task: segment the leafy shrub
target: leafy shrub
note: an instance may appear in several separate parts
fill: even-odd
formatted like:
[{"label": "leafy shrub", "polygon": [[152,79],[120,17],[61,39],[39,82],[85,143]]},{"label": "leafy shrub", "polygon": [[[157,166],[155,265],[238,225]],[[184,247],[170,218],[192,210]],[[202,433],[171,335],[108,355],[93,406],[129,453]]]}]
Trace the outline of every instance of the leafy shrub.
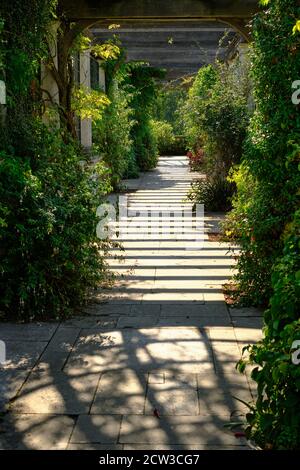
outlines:
[{"label": "leafy shrub", "polygon": [[203,149],[198,149],[195,153],[190,151],[187,152],[187,156],[189,160],[189,164],[192,171],[198,171],[200,170],[202,165],[203,165],[204,159],[204,153]]},{"label": "leafy shrub", "polygon": [[158,152],[157,143],[150,123],[152,116],[152,106],[155,100],[157,92],[157,85],[156,80],[164,77],[165,73],[163,70],[151,67],[147,64],[142,62],[132,62],[127,64],[124,77],[124,85],[128,91],[132,94],[131,107],[133,110],[133,118],[135,122],[132,128],[131,133],[134,145],[134,151],[138,167],[143,171],[150,170],[156,166],[158,158]]},{"label": "leafy shrub", "polygon": [[[175,136],[183,136],[184,134],[183,119],[182,121],[181,109],[185,101],[186,101],[187,93],[186,89],[181,85],[167,84],[166,86],[165,84],[158,89],[157,97],[153,105],[152,109],[153,119],[157,121],[167,122],[172,126],[173,132]],[[184,146],[178,148],[184,148]]]},{"label": "leafy shrub", "polygon": [[286,238],[282,257],[273,268],[272,280],[273,290],[269,308],[265,314],[265,327],[263,340],[256,345],[248,347],[249,359],[240,361],[239,367],[242,371],[248,363],[257,366],[253,369],[252,377],[257,383],[257,398],[255,406],[251,408],[247,416],[248,426],[246,430],[248,436],[255,440],[263,448],[286,449],[300,449],[300,369],[299,364],[293,363],[292,358],[294,352],[299,359],[300,354],[295,352],[294,341],[298,342],[298,350],[300,342],[300,322],[299,318],[300,300],[300,211],[297,212],[289,234]]},{"label": "leafy shrub", "polygon": [[0,310],[7,315],[29,320],[36,318],[55,318],[65,315],[84,301],[92,288],[99,286],[106,276],[106,264],[100,250],[105,250],[107,244],[96,239],[96,209],[109,189],[106,170],[102,166],[98,166],[93,178],[91,172],[79,163],[78,150],[73,144],[64,144],[59,136],[39,125],[35,128],[35,154],[24,158],[2,151],[0,159],[0,232],[1,247],[0,258]]},{"label": "leafy shrub", "polygon": [[225,179],[221,177],[214,177],[216,178],[201,180],[197,181],[192,184],[192,188],[188,196],[190,200],[191,200],[197,203],[204,204],[205,210],[212,211],[227,211],[231,209],[231,200],[233,193],[234,185]]},{"label": "leafy shrub", "polygon": [[205,157],[204,161],[206,170],[210,175],[222,175],[225,180],[232,165],[237,164],[240,160],[248,122],[248,111],[247,107],[248,93],[248,81],[247,76],[238,62],[237,65],[228,68],[222,64],[211,65],[201,68],[189,92],[189,98],[183,108],[183,113],[187,140],[191,153],[196,156],[201,148],[205,152]]},{"label": "leafy shrub", "polygon": [[121,179],[125,177],[134,177],[138,176],[138,169],[136,164],[133,146],[133,141],[131,135],[131,130],[134,124],[132,116],[132,111],[130,107],[130,96],[120,87],[115,85],[111,86],[109,95],[111,103],[106,109],[102,118],[94,124],[93,133],[93,139],[95,146],[110,170],[112,186],[116,188]]},{"label": "leafy shrub", "polygon": [[158,152],[163,155],[166,154],[172,154],[172,150],[174,147],[175,142],[175,138],[171,124],[161,121],[157,121],[151,120],[150,123],[152,130],[154,136],[158,147]]},{"label": "leafy shrub", "polygon": [[255,440],[261,447],[271,449],[300,449],[300,368],[292,359],[293,342],[300,339],[299,313],[300,309],[300,224],[299,198],[300,176],[300,129],[299,108],[291,102],[292,84],[299,72],[300,66],[299,35],[291,32],[300,13],[299,3],[295,0],[273,0],[263,2],[267,10],[256,15],[253,22],[253,35],[252,74],[256,107],[250,126],[242,164],[234,176],[238,189],[233,211],[225,225],[240,241],[241,255],[238,264],[238,281],[246,302],[269,306],[264,316],[264,338],[257,345],[248,347],[249,360],[240,362],[239,367],[242,371],[249,362],[254,368],[251,376],[257,383],[257,399],[247,416],[247,435]]}]

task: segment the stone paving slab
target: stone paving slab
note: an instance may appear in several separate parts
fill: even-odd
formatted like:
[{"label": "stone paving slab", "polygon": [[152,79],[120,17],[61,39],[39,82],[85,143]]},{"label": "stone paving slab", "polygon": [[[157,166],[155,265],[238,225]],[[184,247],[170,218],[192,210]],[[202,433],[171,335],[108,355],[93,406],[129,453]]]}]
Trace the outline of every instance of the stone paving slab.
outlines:
[{"label": "stone paving slab", "polygon": [[149,316],[136,316],[120,317],[117,323],[117,328],[135,328],[137,329],[142,328],[151,327],[155,326],[158,322],[159,317],[155,315],[151,316],[147,315]]},{"label": "stone paving slab", "polygon": [[131,369],[124,369],[116,372],[107,372],[102,375],[96,392],[91,410],[91,414],[110,414],[114,415],[131,414],[143,414],[145,406],[145,398],[147,386],[147,375]]},{"label": "stone paving slab", "polygon": [[99,302],[87,307],[83,308],[82,311],[86,313],[94,316],[99,315],[100,317],[107,316],[116,315],[118,316],[124,314],[129,314],[131,309],[131,305],[127,305],[123,304],[119,305],[114,305],[110,303],[99,303]]},{"label": "stone paving slab", "polygon": [[175,316],[173,319],[171,316],[165,317],[160,318],[156,326],[163,327],[196,327],[200,328],[218,326],[230,326],[230,321],[228,317],[217,316],[215,317],[213,316],[199,317],[192,315],[191,316],[187,315],[188,316]]},{"label": "stone paving slab", "polygon": [[263,310],[253,307],[248,307],[238,308],[234,307],[229,309],[229,314],[230,312],[231,317],[251,317],[249,318],[256,317],[262,317],[263,315]]},{"label": "stone paving slab", "polygon": [[238,446],[239,445],[226,445],[228,446],[222,445],[218,446],[206,445],[200,445],[202,444],[196,445],[187,444],[179,445],[170,445],[164,444],[166,445],[140,444],[126,444],[122,447],[126,451],[130,451],[134,450],[141,451],[151,451],[149,450],[158,451],[163,451],[174,450],[179,451],[183,450],[188,451],[188,450],[195,451],[221,451],[226,450],[231,451],[252,450],[246,444]]},{"label": "stone paving slab", "polygon": [[70,444],[83,444],[87,443],[108,444],[116,444],[119,437],[122,416],[102,415],[82,415],[79,416],[70,440]]},{"label": "stone paving slab", "polygon": [[0,368],[0,413],[6,411],[9,406],[9,401],[14,398],[22,386],[30,372],[29,370],[8,369],[4,369]]},{"label": "stone paving slab", "polygon": [[25,324],[17,323],[0,323],[0,336],[3,341],[20,341],[37,342],[49,341],[57,328],[59,323],[29,323]]},{"label": "stone paving slab", "polygon": [[150,315],[151,317],[152,315],[155,317],[160,315],[161,309],[161,305],[159,304],[154,305],[152,304],[147,304],[143,303],[145,304],[137,304],[131,305],[130,315],[134,315],[135,316],[139,315],[143,317]]},{"label": "stone paving slab", "polygon": [[230,421],[232,413],[237,412],[242,412],[244,415],[249,409],[242,403],[238,399],[248,402],[252,402],[252,397],[246,376],[238,373],[239,372],[233,372],[230,374],[223,373],[200,375],[199,373],[197,377],[198,383],[198,390],[200,406],[200,414],[210,416],[224,416]]},{"label": "stone paving slab", "polygon": [[229,421],[216,416],[176,416],[164,417],[164,419],[158,419],[153,416],[144,416],[130,415],[124,417],[122,421],[119,442],[122,444],[140,444],[153,446],[158,445],[162,446],[175,444],[180,445],[186,445],[225,446],[231,445],[235,446],[239,443],[244,446],[245,440],[238,440],[234,437],[233,433],[226,430],[223,425]]},{"label": "stone paving slab", "polygon": [[47,370],[50,368],[53,370],[61,370],[65,363],[79,334],[80,330],[79,328],[70,327],[69,325],[62,324],[56,331],[50,342],[47,345],[42,354],[36,367],[36,368],[41,370],[43,369]]},{"label": "stone paving slab", "polygon": [[199,414],[199,407],[197,387],[197,376],[194,374],[171,374],[165,373],[163,376],[163,384],[161,379],[157,384],[153,378],[148,384],[146,402],[145,414],[153,415],[154,409],[158,409],[160,417],[168,415],[173,416],[177,415],[194,416]]},{"label": "stone paving slab", "polygon": [[0,449],[9,450],[61,450],[66,449],[74,426],[74,418],[67,416],[61,416],[41,414],[34,414],[16,415],[8,414],[0,419]]},{"label": "stone paving slab", "polygon": [[88,413],[99,381],[99,374],[90,373],[83,370],[72,373],[61,372],[48,370],[49,371],[37,371],[31,373],[31,374],[15,400],[9,407],[15,413],[22,414],[26,413],[49,414],[73,414]]},{"label": "stone paving slab", "polygon": [[11,340],[5,340],[6,350],[6,362],[3,364],[3,368],[15,370],[16,369],[29,369],[33,367],[37,362],[46,347],[48,343],[45,341],[35,341],[15,340],[9,339]]},{"label": "stone paving slab", "polygon": [[248,332],[248,330],[253,330],[261,333],[263,326],[263,318],[261,317],[247,317],[249,318],[241,317],[233,317],[232,319],[232,323],[236,330],[242,331],[243,329]]},{"label": "stone paving slab", "polygon": [[200,304],[194,305],[192,302],[184,304],[162,304],[161,311],[161,317],[170,317],[172,318],[177,317],[192,316],[196,318],[202,317],[210,317],[208,316],[217,317],[225,317],[229,319],[228,311],[224,301],[222,302],[209,304]]},{"label": "stone paving slab", "polygon": [[108,450],[118,451],[123,450],[124,446],[122,445],[107,444],[87,443],[79,443],[77,444],[70,444],[67,446],[67,450],[84,451],[92,450],[97,451],[110,451]]},{"label": "stone paving slab", "polygon": [[97,330],[83,330],[66,364],[67,369],[82,367],[91,371],[100,372],[127,367],[137,370],[149,371],[160,368],[171,369],[187,372],[196,372],[204,369],[211,370],[213,365],[209,342],[203,332],[196,328],[149,328],[140,330],[127,329],[104,332]]}]

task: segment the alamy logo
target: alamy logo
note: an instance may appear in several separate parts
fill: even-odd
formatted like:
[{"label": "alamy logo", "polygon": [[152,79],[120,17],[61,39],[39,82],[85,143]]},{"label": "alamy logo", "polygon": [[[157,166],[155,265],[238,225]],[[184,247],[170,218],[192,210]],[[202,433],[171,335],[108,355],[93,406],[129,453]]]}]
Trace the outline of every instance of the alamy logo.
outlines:
[{"label": "alamy logo", "polygon": [[109,203],[101,204],[97,210],[97,215],[100,219],[96,230],[98,238],[102,240],[109,238],[117,241],[134,239],[135,240],[160,240],[169,239],[182,240],[186,250],[203,249],[204,233],[204,204],[196,204],[194,208],[190,202],[184,202],[177,204],[169,205],[164,203],[144,204],[131,204],[127,196],[120,196],[118,202],[117,207]]},{"label": "alamy logo", "polygon": [[6,361],[6,346],[4,341],[0,340],[0,364],[4,364]]},{"label": "alamy logo", "polygon": [[300,80],[295,80],[292,84],[292,89],[295,90],[292,95],[292,103],[295,105],[299,105],[300,103]]},{"label": "alamy logo", "polygon": [[295,340],[292,344],[292,348],[290,349],[294,350],[292,354],[292,363],[295,365],[299,365],[300,363],[300,340]]}]

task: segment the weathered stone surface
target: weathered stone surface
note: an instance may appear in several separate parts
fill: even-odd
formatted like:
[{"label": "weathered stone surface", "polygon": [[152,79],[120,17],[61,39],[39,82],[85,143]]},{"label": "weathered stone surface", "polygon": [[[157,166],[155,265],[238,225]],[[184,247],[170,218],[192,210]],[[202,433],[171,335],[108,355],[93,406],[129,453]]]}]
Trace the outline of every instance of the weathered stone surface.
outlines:
[{"label": "weathered stone surface", "polygon": [[220,445],[220,446],[196,444],[192,445],[193,444],[186,444],[178,445],[174,444],[172,445],[164,444],[166,445],[144,444],[124,444],[124,450],[127,451],[134,450],[141,451],[146,450],[153,451],[174,450],[178,451],[185,450],[200,450],[215,451],[213,450],[220,451],[227,450],[231,451],[238,450],[236,451],[245,450],[251,450],[246,444],[238,446],[239,445]]},{"label": "weathered stone surface", "polygon": [[0,323],[0,336],[1,340],[6,341],[18,341],[41,342],[50,340],[55,331],[58,326],[58,323],[29,323],[25,324],[5,323]]},{"label": "weathered stone surface", "polygon": [[161,368],[194,373],[199,372],[204,368],[211,370],[213,366],[209,342],[205,335],[196,328],[150,328],[135,330],[129,329],[107,332],[92,330],[83,331],[71,354],[66,366],[67,368],[80,367],[87,368],[92,371],[103,372],[107,370],[117,370],[125,367],[140,370],[148,371]]},{"label": "weathered stone surface", "polygon": [[6,362],[2,365],[6,369],[29,369],[33,367],[37,362],[42,353],[47,346],[47,342],[43,341],[37,341],[14,340],[5,340],[6,348]]},{"label": "weathered stone surface", "polygon": [[238,342],[247,343],[255,343],[261,339],[262,337],[262,329],[261,329],[254,326],[252,328],[250,327],[236,327],[235,330],[236,337]]},{"label": "weathered stone surface", "polygon": [[145,399],[147,383],[147,376],[134,370],[128,369],[124,369],[116,372],[107,372],[102,374],[91,410],[91,414],[110,414],[114,415],[133,414],[143,414],[145,406]]},{"label": "weathered stone surface", "polygon": [[247,412],[248,408],[237,399],[240,399],[248,403],[252,401],[252,398],[246,376],[242,375],[236,371],[229,374],[222,373],[212,374],[202,374],[197,376],[198,384],[198,390],[200,406],[200,414],[212,417],[215,416],[227,416],[228,419],[233,412]]},{"label": "weathered stone surface", "polygon": [[228,317],[224,317],[218,316],[217,317],[211,316],[201,317],[203,316],[193,316],[195,315],[189,316],[189,315],[181,317],[176,315],[172,318],[171,316],[161,318],[158,322],[157,326],[162,327],[195,327],[202,328],[216,326],[230,326],[230,321]]},{"label": "weathered stone surface", "polygon": [[232,317],[232,323],[235,328],[242,331],[242,329],[249,330],[253,330],[251,329],[262,332],[261,331],[263,327],[263,318],[255,317],[248,318],[244,317]]},{"label": "weathered stone surface", "polygon": [[20,415],[8,414],[0,419],[0,449],[13,450],[62,450],[66,449],[74,424],[74,418],[67,416],[59,416],[43,414],[30,414]]},{"label": "weathered stone surface", "polygon": [[67,446],[67,450],[73,450],[77,451],[88,450],[102,451],[115,450],[123,450],[123,446],[122,445],[112,444],[107,444],[87,443],[79,443],[77,444],[70,444]]},{"label": "weathered stone surface", "polygon": [[235,446],[240,442],[242,446],[245,443],[236,439],[233,433],[228,431],[224,428],[224,424],[229,420],[216,416],[170,416],[160,420],[153,416],[132,416],[125,416],[122,421],[120,436],[119,440],[121,444],[140,444],[153,446],[158,445],[162,446],[171,444],[184,445],[226,446],[231,445]]},{"label": "weathered stone surface", "polygon": [[135,304],[131,306],[130,315],[139,316],[143,316],[141,317],[148,316],[153,316],[155,317],[160,315],[161,308],[162,307],[158,304],[155,305],[151,304],[141,303],[143,304]]},{"label": "weathered stone surface", "polygon": [[193,305],[193,303],[188,303],[179,305],[169,304],[162,304],[161,311],[161,317],[191,317],[195,318],[208,317],[220,317],[223,319],[224,317],[229,320],[229,317],[226,305],[223,301],[218,303],[209,303],[202,305]]},{"label": "weathered stone surface", "polygon": [[160,415],[178,415],[193,416],[199,414],[199,407],[197,389],[197,380],[196,375],[190,374],[170,374],[166,373],[164,376],[164,383],[156,383],[153,381],[149,381],[147,392],[147,396],[145,414],[153,415],[154,409],[157,409]]},{"label": "weathered stone surface", "polygon": [[120,430],[121,416],[97,415],[80,415],[77,421],[69,444],[83,444],[88,443],[99,444],[115,444],[118,440]]},{"label": "weathered stone surface", "polygon": [[49,370],[51,367],[51,370],[60,370],[62,369],[69,354],[79,334],[80,330],[79,328],[72,327],[66,326],[64,324],[59,327],[49,343],[48,344],[42,354],[36,367],[41,370],[42,369]]},{"label": "weathered stone surface", "polygon": [[262,317],[263,313],[263,310],[253,307],[244,307],[242,308],[231,308],[230,307],[229,312],[232,317]]},{"label": "weathered stone surface", "polygon": [[99,315],[100,317],[105,316],[116,315],[118,316],[124,314],[129,314],[130,312],[131,306],[129,305],[117,305],[113,304],[106,302],[108,303],[95,303],[89,306],[84,308],[83,311],[88,314],[95,316],[95,315]]},{"label": "weathered stone surface", "polygon": [[96,328],[111,329],[116,327],[117,319],[119,317],[111,316],[94,316],[88,315],[90,316],[86,316],[76,317],[71,319],[64,322],[64,326],[66,327],[86,329],[89,328]]},{"label": "weathered stone surface", "polygon": [[74,371],[71,373],[52,371],[50,367],[48,371],[45,370],[32,372],[26,383],[22,389],[18,397],[11,406],[11,410],[15,413],[66,414],[73,414],[88,413],[99,381],[99,374],[94,374],[84,370]]},{"label": "weathered stone surface", "polygon": [[151,316],[147,315],[149,316],[132,316],[126,317],[124,316],[120,317],[117,323],[117,328],[139,328],[152,327],[156,325],[158,321],[158,316]]},{"label": "weathered stone surface", "polygon": [[8,370],[0,368],[0,412],[6,411],[9,405],[9,401],[15,397],[25,381],[30,371],[24,370],[8,369]]}]

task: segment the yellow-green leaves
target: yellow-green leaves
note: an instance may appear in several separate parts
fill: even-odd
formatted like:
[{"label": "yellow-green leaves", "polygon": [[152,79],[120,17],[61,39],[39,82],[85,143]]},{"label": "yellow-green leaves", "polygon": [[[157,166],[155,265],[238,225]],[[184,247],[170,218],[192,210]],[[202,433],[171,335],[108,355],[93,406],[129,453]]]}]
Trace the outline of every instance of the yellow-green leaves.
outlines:
[{"label": "yellow-green leaves", "polygon": [[83,119],[90,119],[94,122],[100,120],[102,117],[105,107],[110,104],[110,101],[105,93],[96,90],[92,90],[86,87],[81,85],[80,87],[76,87],[73,93],[73,97],[72,108],[76,115]]},{"label": "yellow-green leaves", "polygon": [[270,2],[270,0],[260,0],[259,2],[261,6],[267,6]]},{"label": "yellow-green leaves", "polygon": [[121,26],[120,24],[110,24],[108,27],[109,30],[119,29]]},{"label": "yellow-green leaves", "polygon": [[300,20],[297,20],[295,25],[294,26],[292,32],[293,30],[293,35],[298,34],[296,33],[300,33]]},{"label": "yellow-green leaves", "polygon": [[102,44],[93,46],[92,51],[93,55],[97,58],[106,60],[111,59],[116,59],[119,57],[120,53],[121,52],[119,47],[115,44],[109,43],[106,43]]}]

